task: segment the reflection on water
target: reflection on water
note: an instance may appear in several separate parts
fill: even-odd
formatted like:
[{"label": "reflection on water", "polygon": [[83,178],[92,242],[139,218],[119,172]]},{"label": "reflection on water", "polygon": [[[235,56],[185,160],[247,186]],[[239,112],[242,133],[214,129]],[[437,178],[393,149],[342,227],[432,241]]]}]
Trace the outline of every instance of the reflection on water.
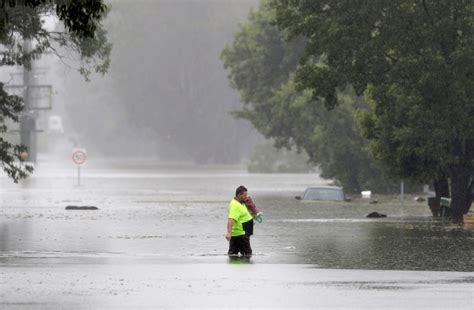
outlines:
[{"label": "reflection on water", "polygon": [[[306,187],[324,182],[317,175],[305,174],[255,175],[236,170],[215,169],[165,170],[158,167],[133,170],[83,169],[82,186],[78,187],[73,171],[53,170],[41,171],[26,183],[15,185],[5,178],[0,178],[0,261],[37,258],[80,259],[90,258],[103,259],[127,258],[149,260],[163,259],[172,262],[191,260],[199,262],[260,263],[306,263],[325,268],[474,271],[472,251],[474,247],[473,231],[432,218],[426,204],[407,201],[403,209],[397,200],[372,205],[365,201],[341,202],[299,202],[292,197],[301,194]],[[242,184],[247,185],[250,194],[265,214],[265,223],[256,224],[252,244],[255,254],[249,261],[229,259],[226,255],[228,244],[224,237],[228,203],[236,187]],[[66,205],[96,205],[99,211],[64,211]],[[366,219],[366,215],[372,211],[387,214],[387,219]]]},{"label": "reflection on water", "polygon": [[[283,197],[278,198],[270,196],[261,198],[274,206],[266,224],[273,226],[269,234],[274,236],[274,242],[280,244],[272,249],[293,258],[295,263],[312,263],[324,268],[390,269],[395,270],[445,270],[470,271],[474,270],[474,263],[472,259],[472,250],[474,246],[474,235],[472,230],[432,218],[425,204],[412,203],[405,206],[403,218],[400,214],[401,207],[396,201],[373,205],[362,201],[347,203],[327,203],[315,202],[302,204]],[[372,211],[388,214],[388,218],[376,219],[364,218]]]},{"label": "reflection on water", "polygon": [[229,256],[228,261],[229,264],[233,264],[237,265],[242,264],[251,264],[253,263],[251,258],[250,257],[240,256]]},{"label": "reflection on water", "polygon": [[406,219],[407,223],[384,223],[340,224],[334,225],[326,224],[315,227],[300,227],[301,231],[305,231],[306,237],[300,238],[293,233],[292,238],[295,242],[298,259],[302,262],[308,262],[317,263],[320,267],[337,268],[412,270],[454,270],[473,271],[472,255],[473,237],[471,232],[467,232],[461,229],[448,230],[441,225],[437,227],[428,222],[424,223],[409,224],[411,219]]}]

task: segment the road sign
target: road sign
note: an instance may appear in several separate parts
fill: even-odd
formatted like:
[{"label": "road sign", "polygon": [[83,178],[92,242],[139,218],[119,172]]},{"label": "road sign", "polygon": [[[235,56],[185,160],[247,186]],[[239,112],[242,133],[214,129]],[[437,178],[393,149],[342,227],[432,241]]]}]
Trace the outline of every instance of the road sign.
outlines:
[{"label": "road sign", "polygon": [[72,158],[73,162],[77,165],[81,165],[85,162],[87,157],[86,154],[86,149],[74,149],[73,151]]}]

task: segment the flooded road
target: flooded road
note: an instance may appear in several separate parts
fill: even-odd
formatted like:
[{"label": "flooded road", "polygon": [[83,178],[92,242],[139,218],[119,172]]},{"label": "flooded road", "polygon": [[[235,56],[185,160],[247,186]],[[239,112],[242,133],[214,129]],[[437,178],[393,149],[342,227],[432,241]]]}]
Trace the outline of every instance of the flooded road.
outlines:
[{"label": "flooded road", "polygon": [[[217,262],[226,260],[227,242],[224,238],[228,203],[238,185],[244,184],[266,217],[264,223],[258,224],[252,242],[256,254],[253,260],[260,263],[296,263],[313,264],[326,268],[461,271],[474,271],[472,252],[466,249],[474,249],[474,232],[432,218],[426,204],[407,201],[403,209],[398,200],[370,204],[366,201],[342,202],[304,202],[293,199],[307,187],[325,182],[313,174],[282,174],[278,175],[248,174],[244,172],[211,168],[166,169],[159,167],[123,167],[119,170],[83,167],[82,185],[78,187],[74,167],[67,170],[39,166],[37,175],[17,186],[4,178],[1,185],[0,232],[0,259],[20,257],[65,257],[69,256],[126,257],[185,259]],[[99,211],[65,211],[66,205],[97,206]],[[387,214],[387,219],[366,219],[366,215],[372,211]]]},{"label": "flooded road", "polygon": [[[380,287],[384,290],[400,287],[405,291],[406,283],[381,280],[391,273],[390,277],[403,279],[403,270],[418,283],[434,284],[429,290],[436,291],[450,283],[461,287],[462,298],[472,299],[458,304],[472,306],[474,234],[472,228],[453,225],[431,218],[427,204],[406,200],[403,207],[397,197],[374,204],[361,200],[337,203],[304,202],[293,199],[308,186],[326,183],[315,174],[249,174],[238,169],[181,167],[166,168],[152,163],[116,163],[104,168],[97,164],[83,167],[81,185],[77,185],[76,167],[64,165],[61,169],[56,163],[41,163],[33,177],[16,185],[4,177],[0,179],[0,288],[0,295],[3,306],[21,307],[20,297],[28,281],[40,286],[28,293],[42,297],[46,308],[66,300],[69,306],[82,307],[76,299],[85,294],[92,305],[120,305],[124,301],[97,295],[99,291],[108,290],[107,297],[133,294],[139,286],[140,296],[152,296],[152,287],[156,288],[159,274],[171,296],[141,304],[132,298],[130,308],[134,305],[170,307],[174,306],[199,307],[195,305],[171,303],[183,290],[198,294],[195,286],[221,292],[212,301],[201,306],[217,307],[223,303],[235,287],[229,279],[246,275],[242,281],[251,286],[267,281],[271,286],[259,286],[269,294],[300,283],[287,306],[308,306],[314,302],[310,297],[315,287],[329,289],[336,296],[340,287],[355,290]],[[247,266],[236,274],[226,255],[228,244],[224,237],[228,203],[234,194],[235,187],[244,184],[265,216],[264,222],[256,225],[252,243],[255,255],[241,266]],[[99,207],[96,211],[78,211],[64,210],[67,205]],[[366,215],[372,211],[387,214],[387,218],[367,220]],[[42,304],[37,300],[23,306],[34,308]],[[307,302],[296,303],[296,296],[301,293]],[[288,275],[287,282],[280,282],[282,273]],[[60,291],[59,297],[43,296]],[[197,273],[208,272],[203,281]],[[76,286],[68,287],[72,280],[79,282]],[[261,308],[273,303],[257,303]],[[147,268],[158,273],[146,273]],[[340,272],[348,277],[344,281]]]}]

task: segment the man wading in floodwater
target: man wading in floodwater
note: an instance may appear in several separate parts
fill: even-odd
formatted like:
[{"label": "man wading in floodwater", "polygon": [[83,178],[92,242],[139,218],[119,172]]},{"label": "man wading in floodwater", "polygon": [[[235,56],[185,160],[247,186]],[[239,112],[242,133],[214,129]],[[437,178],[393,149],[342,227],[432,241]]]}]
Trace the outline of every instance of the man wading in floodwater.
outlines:
[{"label": "man wading in floodwater", "polygon": [[[235,196],[229,204],[229,211],[227,223],[227,231],[226,238],[229,242],[229,248],[228,255],[233,256],[237,256],[239,252],[244,256],[250,257],[252,255],[252,251],[250,243],[250,237],[253,233],[253,218],[245,203],[247,201],[251,201],[247,195],[247,189],[243,186],[239,186],[236,190]],[[253,206],[252,212],[258,212],[257,217],[258,221],[262,222],[263,216],[252,202]]]}]

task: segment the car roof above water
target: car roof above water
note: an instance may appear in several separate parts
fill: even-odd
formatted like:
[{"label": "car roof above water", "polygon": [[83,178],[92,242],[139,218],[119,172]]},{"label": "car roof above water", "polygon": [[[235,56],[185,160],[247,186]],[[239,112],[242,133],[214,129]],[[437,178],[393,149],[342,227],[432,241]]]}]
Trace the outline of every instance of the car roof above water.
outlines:
[{"label": "car roof above water", "polygon": [[313,186],[307,188],[304,193],[303,200],[311,200],[332,201],[343,201],[345,198],[343,193],[342,188],[335,186]]},{"label": "car roof above water", "polygon": [[342,188],[337,186],[323,185],[319,185],[317,186],[311,186],[306,188],[309,189],[335,189],[342,190]]}]

